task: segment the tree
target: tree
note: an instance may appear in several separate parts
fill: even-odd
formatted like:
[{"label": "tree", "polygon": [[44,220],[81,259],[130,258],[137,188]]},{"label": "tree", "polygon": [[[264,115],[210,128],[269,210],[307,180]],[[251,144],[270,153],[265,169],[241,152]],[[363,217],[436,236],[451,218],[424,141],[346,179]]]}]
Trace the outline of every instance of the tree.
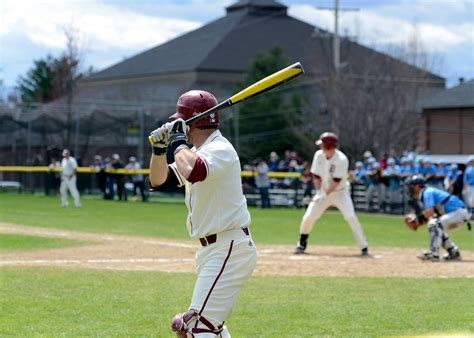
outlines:
[{"label": "tree", "polygon": [[56,98],[55,92],[53,86],[54,76],[53,63],[53,59],[49,54],[46,59],[34,60],[34,66],[30,69],[25,77],[20,76],[17,83],[20,92],[20,96],[22,103],[29,105],[33,103],[48,103]]},{"label": "tree", "polygon": [[[295,149],[297,139],[293,136],[292,122],[300,107],[300,98],[290,92],[286,93],[287,89],[283,88],[278,90],[272,90],[260,96],[254,98],[241,104],[239,108],[239,141],[240,145],[239,150],[241,158],[245,161],[253,160],[258,157],[266,158],[272,150],[281,153],[289,149]],[[241,90],[250,85],[275,72],[289,65],[288,59],[284,56],[281,47],[275,46],[267,53],[258,54],[256,58],[249,66],[244,79],[243,83],[237,84],[237,90]]]}]

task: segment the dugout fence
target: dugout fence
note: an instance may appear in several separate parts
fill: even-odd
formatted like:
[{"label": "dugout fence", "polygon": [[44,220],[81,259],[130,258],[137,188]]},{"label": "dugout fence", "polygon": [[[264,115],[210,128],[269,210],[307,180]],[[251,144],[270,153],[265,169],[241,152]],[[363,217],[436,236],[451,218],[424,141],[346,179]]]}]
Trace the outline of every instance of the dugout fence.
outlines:
[{"label": "dugout fence", "polygon": [[[45,166],[0,166],[0,192],[11,191],[19,193],[43,193],[47,195],[56,195],[59,185],[59,168],[49,168]],[[301,173],[275,172],[269,172],[269,177],[272,183],[269,193],[272,206],[281,207],[299,208],[307,206],[315,192],[311,184],[303,182]],[[369,202],[367,185],[361,184],[352,184],[351,195],[356,211],[369,211],[394,214],[405,214],[408,210],[405,188],[403,184],[395,196],[385,189],[378,189],[371,197]],[[148,175],[149,169],[134,170],[105,168],[99,171],[92,167],[78,167],[77,184],[80,194],[95,195],[101,194],[98,181],[98,175],[124,175],[126,189],[130,190],[132,185],[131,180],[131,175],[141,174]],[[242,187],[249,205],[260,206],[261,202],[260,191],[255,185],[254,179],[255,173],[251,171],[242,171]],[[182,190],[177,190],[169,194],[182,194]]]}]

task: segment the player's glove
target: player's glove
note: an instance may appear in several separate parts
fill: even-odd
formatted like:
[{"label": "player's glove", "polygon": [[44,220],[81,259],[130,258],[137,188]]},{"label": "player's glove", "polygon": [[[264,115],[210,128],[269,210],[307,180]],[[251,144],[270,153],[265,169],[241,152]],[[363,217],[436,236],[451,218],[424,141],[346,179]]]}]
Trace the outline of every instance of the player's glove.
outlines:
[{"label": "player's glove", "polygon": [[173,155],[174,155],[180,150],[187,147],[187,125],[183,119],[180,118],[166,124],[165,125],[168,131],[169,138],[169,142],[170,142],[169,146]]},{"label": "player's glove", "polygon": [[408,214],[404,217],[404,221],[408,228],[414,231],[416,231],[418,227],[422,226],[425,223],[420,222],[419,218],[414,214]]},{"label": "player's glove", "polygon": [[165,155],[169,144],[169,133],[167,127],[166,129],[166,124],[165,124],[151,132],[149,137],[149,141],[152,146],[152,150],[154,154],[158,156]]}]

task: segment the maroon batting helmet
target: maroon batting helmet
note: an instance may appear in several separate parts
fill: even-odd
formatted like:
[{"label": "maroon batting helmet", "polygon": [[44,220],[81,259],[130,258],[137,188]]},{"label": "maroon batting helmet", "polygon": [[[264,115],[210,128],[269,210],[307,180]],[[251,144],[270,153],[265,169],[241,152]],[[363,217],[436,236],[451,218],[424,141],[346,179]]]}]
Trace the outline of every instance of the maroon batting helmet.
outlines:
[{"label": "maroon batting helmet", "polygon": [[314,143],[317,145],[322,145],[323,148],[328,150],[332,149],[337,148],[338,144],[338,138],[336,134],[331,132],[325,132],[320,135],[319,139]]},{"label": "maroon batting helmet", "polygon": [[[186,120],[215,106],[218,104],[217,100],[213,94],[202,90],[191,90],[181,95],[177,102],[176,112],[170,116],[170,119],[174,119],[181,118]],[[205,117],[193,124],[196,126],[218,126],[219,124],[218,111]]]}]

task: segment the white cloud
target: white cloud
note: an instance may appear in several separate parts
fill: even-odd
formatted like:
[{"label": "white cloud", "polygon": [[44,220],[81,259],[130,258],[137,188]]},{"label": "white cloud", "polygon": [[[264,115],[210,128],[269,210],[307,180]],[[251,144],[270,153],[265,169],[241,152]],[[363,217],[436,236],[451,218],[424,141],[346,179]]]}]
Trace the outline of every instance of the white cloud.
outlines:
[{"label": "white cloud", "polygon": [[[357,36],[359,40],[366,44],[373,45],[396,44],[406,44],[414,34],[415,24],[416,22],[416,28],[419,33],[419,38],[423,45],[430,51],[442,51],[453,46],[465,43],[474,43],[473,33],[474,31],[474,24],[472,21],[460,22],[453,21],[450,23],[436,24],[435,22],[423,21],[423,17],[417,17],[416,20],[396,16],[391,12],[382,7],[374,9],[365,9],[358,12],[346,12],[341,14],[340,21],[340,34],[348,33],[348,35]],[[290,8],[290,14],[314,25],[333,31],[333,14],[327,11],[318,10],[314,7],[309,5],[295,5]],[[404,6],[407,11],[413,4],[400,4],[397,9],[399,12]],[[429,12],[430,7],[425,4],[424,10]]]},{"label": "white cloud", "polygon": [[201,23],[193,21],[153,16],[135,12],[116,6],[102,4],[96,0],[84,1],[58,1],[54,0],[28,1],[21,1],[3,0],[0,24],[0,35],[22,33],[32,42],[53,49],[63,49],[65,44],[64,28],[69,26],[78,27],[79,36],[88,51],[101,51],[109,49],[128,50],[139,50],[162,43],[182,33],[199,27]]}]

